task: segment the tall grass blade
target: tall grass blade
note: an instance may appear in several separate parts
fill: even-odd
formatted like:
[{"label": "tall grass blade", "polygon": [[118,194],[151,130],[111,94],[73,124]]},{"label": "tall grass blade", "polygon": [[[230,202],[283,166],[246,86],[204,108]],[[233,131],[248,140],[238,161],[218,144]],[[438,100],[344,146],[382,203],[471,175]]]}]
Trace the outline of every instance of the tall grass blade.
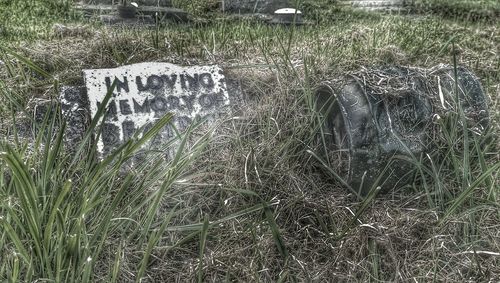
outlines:
[{"label": "tall grass blade", "polygon": [[467,188],[454,200],[453,200],[445,213],[439,223],[439,224],[443,224],[445,220],[459,208],[461,207],[463,203],[467,200],[477,187],[478,187],[486,180],[491,177],[491,174],[500,170],[500,162],[493,165],[486,171],[482,174]]},{"label": "tall grass blade", "polygon": [[288,257],[288,251],[282,237],[274,218],[274,214],[271,209],[272,208],[266,207],[264,210],[265,216],[270,228],[277,248],[280,254],[283,258],[283,259],[287,259]]},{"label": "tall grass blade", "polygon": [[[237,218],[248,214],[264,210],[264,208],[268,206],[264,204],[258,204],[245,209],[244,209],[215,221],[210,222],[210,227],[212,227],[220,224]],[[166,228],[166,231],[198,231],[202,228],[204,223],[196,223],[194,224],[185,225],[177,226],[171,226]]]},{"label": "tall grass blade", "polygon": [[2,217],[0,219],[0,224],[2,228],[3,226],[3,230],[7,235],[15,246],[19,254],[23,260],[26,264],[30,264],[30,256],[28,252],[22,243],[21,240],[11,225]]},{"label": "tall grass blade", "polygon": [[362,199],[362,198],[358,191],[353,188],[329,166],[325,162],[322,158],[321,158],[315,153],[310,150],[307,150],[307,154],[308,153],[314,157],[314,158],[320,162],[322,166],[344,186],[350,190],[358,199]]},{"label": "tall grass blade", "polygon": [[171,220],[173,217],[178,205],[176,205],[169,213],[162,223],[158,231],[152,233],[150,237],[142,260],[140,266],[138,273],[136,277],[136,282],[141,282],[143,276],[146,270],[148,262],[154,247],[155,247],[161,238],[161,237],[165,231],[166,227],[170,224]]},{"label": "tall grass blade", "polygon": [[52,78],[52,76],[47,72],[38,66],[29,59],[24,56],[21,55],[7,47],[3,46],[0,45],[0,49],[4,51],[4,52],[13,56],[20,61],[26,65],[31,69],[46,78]]},{"label": "tall grass blade", "polygon": [[202,228],[200,232],[200,245],[199,250],[200,248],[199,255],[198,275],[197,282],[199,283],[203,282],[203,266],[205,249],[206,245],[206,241],[208,233],[209,225],[209,220],[208,216],[205,216]]}]

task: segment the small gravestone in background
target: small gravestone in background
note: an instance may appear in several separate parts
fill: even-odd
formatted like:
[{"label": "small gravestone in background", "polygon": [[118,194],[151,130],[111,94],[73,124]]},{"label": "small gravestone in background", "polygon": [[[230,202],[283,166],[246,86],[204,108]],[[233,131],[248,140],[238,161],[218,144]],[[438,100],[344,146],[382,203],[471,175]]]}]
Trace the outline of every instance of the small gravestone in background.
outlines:
[{"label": "small gravestone in background", "polygon": [[102,133],[97,143],[99,152],[105,156],[132,137],[138,130],[140,134],[151,128],[156,120],[168,113],[173,113],[174,117],[172,123],[164,128],[155,139],[154,143],[166,142],[183,131],[197,119],[205,119],[209,122],[214,122],[217,118],[229,114],[231,101],[235,99],[227,89],[225,76],[221,68],[216,65],[184,67],[167,63],[140,63],[112,69],[102,69],[84,70],[87,100],[77,99],[75,95],[75,88],[66,88],[61,95],[61,100],[63,111],[71,116],[73,110],[82,108],[81,101],[86,101],[90,117],[94,117],[100,105],[116,79],[116,84],[102,124]]},{"label": "small gravestone in background", "polygon": [[273,18],[268,22],[272,24],[291,25],[300,25],[304,24],[304,22],[302,18],[302,12],[298,10],[291,8],[283,8],[275,11],[273,17]]},{"label": "small gravestone in background", "polygon": [[404,11],[409,5],[413,3],[413,0],[352,0],[348,1],[343,1],[351,4],[353,8],[361,10],[371,11],[390,12],[399,12]]},{"label": "small gravestone in background", "polygon": [[[134,0],[130,2],[134,2],[141,6],[154,6],[167,7],[171,7],[172,5],[172,1],[170,0]],[[82,3],[96,5],[114,5],[119,4],[121,0],[83,0]]]},{"label": "small gravestone in background", "polygon": [[138,6],[136,17],[130,18],[123,18],[118,15],[117,10],[122,0],[85,0],[75,4],[75,9],[82,11],[87,17],[95,17],[97,14],[97,18],[104,23],[110,25],[135,25],[150,26],[155,24],[155,21],[162,21],[185,22],[189,21],[188,17],[188,13],[180,9],[172,7],[172,4],[170,0],[145,0],[127,1],[127,5],[131,6],[131,2],[135,2]]},{"label": "small gravestone in background", "polygon": [[290,0],[221,0],[222,6],[223,11],[227,12],[240,13],[260,13],[271,14],[275,11],[281,8],[286,8],[290,6]]}]

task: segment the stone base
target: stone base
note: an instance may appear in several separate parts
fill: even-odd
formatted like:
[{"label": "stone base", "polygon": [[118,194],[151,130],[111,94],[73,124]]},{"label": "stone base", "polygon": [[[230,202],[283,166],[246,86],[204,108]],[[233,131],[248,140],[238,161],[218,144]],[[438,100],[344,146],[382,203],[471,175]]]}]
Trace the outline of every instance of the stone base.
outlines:
[{"label": "stone base", "polygon": [[143,26],[151,26],[155,25],[155,20],[150,16],[138,16],[135,18],[121,18],[120,16],[111,14],[112,15],[103,15],[99,16],[99,18],[104,24],[111,25],[119,25],[132,26],[136,25]]},{"label": "stone base", "polygon": [[299,21],[286,21],[286,20],[274,18],[267,22],[270,24],[275,25],[293,26],[293,25],[297,26],[301,26],[306,24],[305,22],[301,20]]}]

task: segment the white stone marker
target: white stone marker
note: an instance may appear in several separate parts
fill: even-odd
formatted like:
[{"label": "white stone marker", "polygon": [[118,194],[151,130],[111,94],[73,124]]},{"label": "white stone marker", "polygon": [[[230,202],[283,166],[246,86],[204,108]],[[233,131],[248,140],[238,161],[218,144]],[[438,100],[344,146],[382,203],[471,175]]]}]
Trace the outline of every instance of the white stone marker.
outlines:
[{"label": "white stone marker", "polygon": [[168,140],[175,136],[177,131],[181,132],[192,123],[195,118],[213,117],[228,112],[230,102],[224,75],[221,68],[216,65],[204,66],[192,66],[184,67],[167,63],[146,62],[110,69],[99,69],[83,70],[90,107],[90,113],[93,118],[116,77],[117,81],[113,96],[108,105],[102,133],[97,145],[100,152],[105,155],[134,135],[139,128],[143,127],[142,132],[146,131],[153,126],[154,122],[168,113],[174,113],[173,123],[165,128],[156,139]]}]

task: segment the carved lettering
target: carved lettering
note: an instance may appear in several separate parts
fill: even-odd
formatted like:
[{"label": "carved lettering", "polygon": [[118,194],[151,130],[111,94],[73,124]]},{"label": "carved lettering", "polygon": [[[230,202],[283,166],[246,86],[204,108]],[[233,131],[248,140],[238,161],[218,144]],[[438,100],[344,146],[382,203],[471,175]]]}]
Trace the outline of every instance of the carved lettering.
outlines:
[{"label": "carved lettering", "polygon": [[119,100],[119,104],[121,113],[124,115],[129,115],[133,113],[129,104],[129,101],[127,100]]},{"label": "carved lettering", "polygon": [[127,120],[122,123],[123,137],[123,141],[125,142],[129,140],[134,134],[136,130],[134,121],[128,120]]},{"label": "carved lettering", "polygon": [[169,107],[171,110],[180,109],[180,99],[178,97],[174,96],[168,96],[167,99],[169,106]]},{"label": "carved lettering", "polygon": [[202,107],[207,108],[211,108],[213,106],[214,102],[214,100],[212,94],[204,94],[199,97],[199,102]]},{"label": "carved lettering", "polygon": [[181,98],[188,109],[188,110],[192,111],[193,109],[193,104],[196,97],[195,95],[191,95],[187,96],[181,96]]},{"label": "carved lettering", "polygon": [[151,101],[150,105],[152,110],[156,112],[164,112],[167,110],[167,106],[168,102],[167,101],[164,97],[158,96],[154,98]]},{"label": "carved lettering", "polygon": [[[117,114],[117,109],[116,104],[114,100],[111,100],[108,105],[106,111],[106,116],[108,116],[108,118],[115,118]],[[101,102],[97,102],[97,108],[100,108],[101,106]]]},{"label": "carved lettering", "polygon": [[213,89],[215,85],[214,80],[213,82],[212,75],[209,73],[203,73],[199,75],[199,83],[200,83],[202,87],[209,89]]},{"label": "carved lettering", "polygon": [[164,83],[161,77],[156,75],[152,75],[148,77],[147,82],[148,85],[146,86],[150,89],[157,90],[162,88]]},{"label": "carved lettering", "polygon": [[148,90],[148,86],[146,83],[146,86],[143,85],[142,80],[140,76],[136,76],[136,84],[139,91],[146,91]]},{"label": "carved lettering", "polygon": [[167,84],[169,88],[173,89],[177,80],[177,75],[173,74],[174,75],[170,75],[170,77],[166,75],[162,75],[161,77],[166,84]]},{"label": "carved lettering", "polygon": [[133,100],[134,110],[135,113],[151,113],[150,102],[148,98],[146,98],[143,103],[142,105],[138,103],[135,99],[131,99]]},{"label": "carved lettering", "polygon": [[227,98],[225,97],[223,92],[222,91],[218,93],[214,93],[213,96],[217,107],[220,107],[225,105],[227,101]]},{"label": "carved lettering", "polygon": [[181,85],[182,89],[193,91],[197,91],[199,88],[199,76],[198,74],[194,74],[193,76],[186,74],[182,74],[180,75],[181,79]]},{"label": "carved lettering", "polygon": [[[127,77],[124,76],[122,81],[115,77],[116,83],[116,85],[115,89],[117,92],[121,92],[122,89],[126,91],[128,94],[129,90],[129,87]],[[110,77],[105,77],[106,88],[108,92],[110,91],[112,83]]]},{"label": "carved lettering", "polygon": [[104,146],[114,146],[120,142],[120,136],[119,131],[120,131],[119,127],[114,124],[110,123],[104,123],[102,127],[103,127],[102,132],[102,139]]}]

